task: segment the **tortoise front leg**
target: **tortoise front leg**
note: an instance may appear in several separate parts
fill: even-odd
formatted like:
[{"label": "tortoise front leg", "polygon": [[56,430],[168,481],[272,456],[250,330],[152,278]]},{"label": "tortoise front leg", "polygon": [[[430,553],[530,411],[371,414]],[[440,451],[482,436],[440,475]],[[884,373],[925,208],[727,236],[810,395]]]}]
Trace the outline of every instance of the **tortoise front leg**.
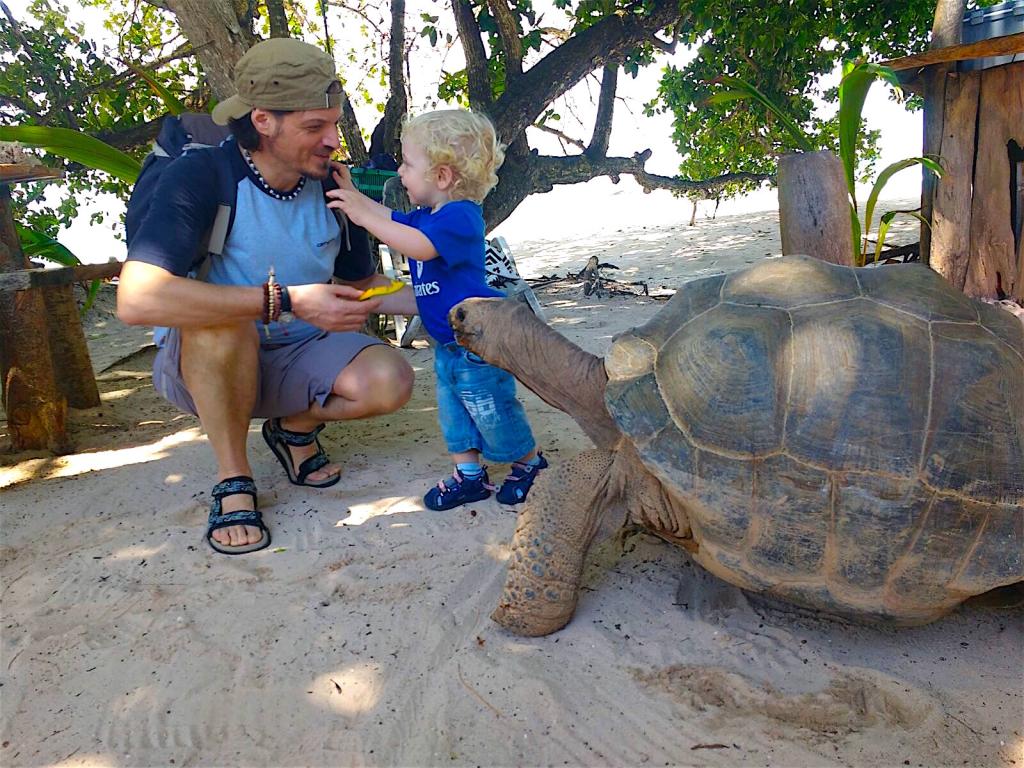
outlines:
[{"label": "tortoise front leg", "polygon": [[585,555],[599,527],[606,503],[613,452],[593,450],[584,452],[567,462],[555,465],[541,473],[520,516],[513,541],[508,573],[501,601],[491,616],[497,623],[517,634],[529,636],[545,635],[563,628],[571,618],[576,606]]}]

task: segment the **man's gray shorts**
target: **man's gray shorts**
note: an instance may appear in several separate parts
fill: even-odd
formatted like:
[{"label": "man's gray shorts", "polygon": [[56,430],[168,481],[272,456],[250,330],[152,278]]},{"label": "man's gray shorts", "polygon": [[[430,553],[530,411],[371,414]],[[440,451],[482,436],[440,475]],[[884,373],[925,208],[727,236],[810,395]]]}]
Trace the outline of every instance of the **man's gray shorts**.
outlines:
[{"label": "man's gray shorts", "polygon": [[[284,417],[305,411],[315,402],[322,405],[332,392],[333,384],[339,373],[365,348],[383,342],[360,333],[325,333],[301,342],[268,349],[261,347],[259,352],[258,393],[253,417]],[[167,332],[163,346],[158,349],[153,368],[153,387],[165,398],[182,410],[194,414],[198,413],[181,374],[180,365],[181,335],[179,329],[173,328]]]}]

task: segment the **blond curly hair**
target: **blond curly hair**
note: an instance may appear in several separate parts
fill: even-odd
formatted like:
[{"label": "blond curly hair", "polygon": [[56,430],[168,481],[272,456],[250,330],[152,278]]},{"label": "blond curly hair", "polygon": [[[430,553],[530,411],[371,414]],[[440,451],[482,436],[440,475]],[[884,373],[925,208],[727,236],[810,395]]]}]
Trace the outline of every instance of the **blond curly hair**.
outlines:
[{"label": "blond curly hair", "polygon": [[430,164],[429,178],[436,182],[436,170],[441,166],[448,166],[453,170],[454,181],[449,193],[452,200],[470,200],[480,203],[498,182],[496,171],[504,161],[504,146],[497,141],[495,129],[490,120],[482,114],[460,109],[430,111],[405,121],[401,140],[413,142],[424,150]]}]

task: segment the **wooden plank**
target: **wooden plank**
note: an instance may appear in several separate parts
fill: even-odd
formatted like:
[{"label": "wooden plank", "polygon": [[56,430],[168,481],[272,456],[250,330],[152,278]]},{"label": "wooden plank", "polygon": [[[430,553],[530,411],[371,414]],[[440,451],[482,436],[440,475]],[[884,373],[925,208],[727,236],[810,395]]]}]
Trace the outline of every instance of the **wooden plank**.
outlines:
[{"label": "wooden plank", "polygon": [[0,183],[9,184],[32,181],[61,179],[64,175],[63,170],[50,168],[39,164],[5,163],[0,163]]},{"label": "wooden plank", "polygon": [[897,71],[922,67],[935,64],[1024,53],[1024,32],[968,43],[932,49],[922,53],[898,58],[881,63]]},{"label": "wooden plank", "polygon": [[1010,166],[1007,145],[1011,139],[1024,144],[1024,62],[1020,62],[982,71],[978,127],[978,147],[975,164],[974,193],[971,216],[971,253],[964,290],[967,295],[988,298],[1000,298],[999,294],[1014,295],[1020,292],[1019,282],[1023,277],[1017,273],[1017,258],[1011,219]]},{"label": "wooden plank", "polygon": [[972,205],[972,178],[974,166],[975,136],[981,78],[981,71],[949,74],[945,91],[945,106],[942,124],[944,128],[938,149],[945,174],[937,181],[933,203],[929,265],[959,290],[963,290],[970,258],[970,221]]},{"label": "wooden plank", "polygon": [[26,290],[31,288],[68,285],[75,282],[82,282],[97,279],[108,279],[119,275],[123,263],[111,258],[107,263],[80,265],[57,268],[36,268],[0,273],[0,293]]}]

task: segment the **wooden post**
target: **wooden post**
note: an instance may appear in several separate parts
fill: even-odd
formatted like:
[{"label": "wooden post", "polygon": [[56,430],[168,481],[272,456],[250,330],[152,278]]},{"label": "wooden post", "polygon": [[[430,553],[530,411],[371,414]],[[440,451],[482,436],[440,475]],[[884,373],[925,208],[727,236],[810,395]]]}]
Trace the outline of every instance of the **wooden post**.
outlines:
[{"label": "wooden post", "polygon": [[[924,73],[924,130],[922,155],[939,155],[944,133],[943,115],[946,102],[947,75],[954,69],[949,63],[930,65]],[[938,0],[933,24],[930,48],[934,49],[958,45],[961,41],[962,21],[966,7],[966,0]],[[931,222],[937,178],[930,170],[922,169],[922,183],[921,214],[925,221]],[[932,232],[923,223],[920,229],[920,253],[922,263],[929,264]]]},{"label": "wooden post", "polygon": [[946,85],[944,114],[940,122],[946,129],[937,150],[941,150],[944,175],[933,187],[933,200],[930,235],[930,266],[960,291],[964,288],[971,251],[970,219],[972,202],[979,92],[982,72],[977,71],[950,74]]},{"label": "wooden post", "polygon": [[969,222],[971,253],[963,289],[968,296],[988,298],[1021,297],[1024,276],[1018,273],[1012,216],[1012,199],[1016,191],[1011,189],[1011,171],[1008,147],[1011,140],[1024,144],[1024,62],[1018,62],[982,70],[979,102],[972,203]]},{"label": "wooden post", "polygon": [[827,151],[783,155],[779,158],[778,175],[780,229],[783,255],[803,254],[831,263],[847,266],[854,264],[849,197],[842,163],[836,155]]},{"label": "wooden post", "polygon": [[[12,293],[0,293],[0,352],[0,372],[3,400],[13,449],[20,450],[47,448],[56,453],[64,453],[70,450],[66,429],[67,400],[55,382],[49,345],[45,303],[40,288]],[[11,211],[9,185],[0,182],[0,272],[27,268],[28,263],[21,250]]]}]

